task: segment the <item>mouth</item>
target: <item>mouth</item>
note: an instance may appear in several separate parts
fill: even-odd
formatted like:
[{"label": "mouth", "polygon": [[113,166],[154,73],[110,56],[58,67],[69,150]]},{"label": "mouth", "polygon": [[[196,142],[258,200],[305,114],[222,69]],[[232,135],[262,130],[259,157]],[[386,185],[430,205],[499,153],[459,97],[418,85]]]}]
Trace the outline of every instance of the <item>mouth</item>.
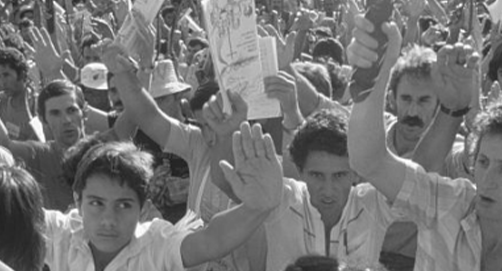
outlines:
[{"label": "mouth", "polygon": [[493,199],[489,197],[483,195],[479,195],[478,197],[479,199],[479,203],[480,203],[484,205],[491,205],[497,202]]},{"label": "mouth", "polygon": [[116,239],[118,236],[118,234],[114,233],[108,233],[104,232],[102,233],[98,233],[97,236],[103,239]]}]

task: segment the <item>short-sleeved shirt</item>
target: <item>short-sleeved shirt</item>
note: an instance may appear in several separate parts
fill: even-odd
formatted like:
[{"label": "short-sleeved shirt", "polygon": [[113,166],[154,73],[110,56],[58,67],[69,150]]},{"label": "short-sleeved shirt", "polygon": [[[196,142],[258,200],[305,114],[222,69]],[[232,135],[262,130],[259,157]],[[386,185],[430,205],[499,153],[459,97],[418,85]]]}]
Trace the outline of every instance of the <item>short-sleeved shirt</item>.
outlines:
[{"label": "short-sleeved shirt", "polygon": [[[200,216],[205,223],[208,223],[215,214],[228,209],[233,206],[233,203],[224,192],[219,189],[211,180],[209,148],[205,142],[200,129],[191,125],[186,125],[179,122],[172,122],[169,137],[164,148],[164,152],[174,153],[184,159],[188,164],[190,175],[190,180],[187,204],[188,209]],[[207,265],[207,270],[218,271],[247,271],[249,266],[243,247],[234,250],[234,252],[219,260],[213,261]]]},{"label": "short-sleeved shirt", "polygon": [[[416,254],[417,240],[417,226],[412,222],[397,222],[389,227],[383,247],[382,251],[400,254],[409,257],[414,258]],[[463,158],[464,143],[462,137],[457,137],[452,148],[452,150],[445,159],[445,172],[450,178],[464,177],[470,176],[463,164]],[[395,145],[395,135],[397,118],[387,114],[387,144],[391,152],[398,155]],[[408,152],[399,156],[403,158],[411,159],[413,154],[412,152]]]},{"label": "short-sleeved shirt", "polygon": [[[201,223],[194,222],[192,226],[181,229],[164,220],[156,219],[150,222],[139,224],[130,242],[106,267],[106,271],[168,270],[173,271],[184,270],[180,248],[184,237],[198,227]],[[84,232],[82,220],[77,211],[73,210],[66,215],[56,211],[45,211],[46,231],[46,255],[45,260],[51,271],[80,271],[95,270],[93,258],[89,244],[89,239]]]},{"label": "short-sleeved shirt", "polygon": [[453,180],[449,178],[440,176],[435,173],[426,173],[422,167],[408,160],[404,182],[392,208],[406,215],[418,225],[418,244],[416,258],[415,271],[438,271],[447,270],[470,271],[480,270],[481,244],[481,231],[473,204],[476,194],[476,188],[469,180],[461,178]]},{"label": "short-sleeved shirt", "polygon": [[[384,196],[377,192],[375,188],[368,183],[364,183],[352,188],[348,199],[339,222],[331,229],[330,251],[328,255],[355,266],[366,267],[379,266],[378,262],[383,239],[388,226],[396,219],[402,219],[393,213]],[[284,270],[287,265],[295,261],[298,257],[311,254],[326,255],[325,246],[325,232],[320,213],[311,203],[306,184],[292,179],[284,179],[285,185],[285,191],[282,202],[278,210],[273,213],[265,225],[268,244],[267,269],[271,271]]]}]

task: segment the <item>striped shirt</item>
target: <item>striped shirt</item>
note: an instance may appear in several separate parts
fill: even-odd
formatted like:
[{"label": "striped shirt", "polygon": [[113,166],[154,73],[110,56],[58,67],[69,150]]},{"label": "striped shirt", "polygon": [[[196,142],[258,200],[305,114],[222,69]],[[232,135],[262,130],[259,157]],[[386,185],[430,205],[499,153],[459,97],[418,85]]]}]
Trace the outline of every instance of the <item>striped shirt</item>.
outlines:
[{"label": "striped shirt", "polygon": [[422,167],[408,160],[404,182],[392,208],[409,216],[418,226],[418,244],[415,267],[414,271],[473,271],[480,270],[481,240],[481,231],[473,205],[473,201],[476,194],[476,187],[466,179],[458,179],[452,180],[434,173],[426,173]]},{"label": "striped shirt", "polygon": [[[298,257],[310,254],[326,255],[325,246],[325,235],[324,226],[319,212],[311,203],[306,184],[292,179],[285,179],[285,192],[282,203],[265,224],[268,246],[267,269],[271,271],[284,270],[287,265],[295,261]],[[377,192],[375,188],[369,184],[365,183],[352,188],[348,199],[339,222],[331,229],[330,255],[353,266],[364,267],[378,266],[378,261],[383,240],[387,228],[396,218],[392,213],[389,205],[384,196]]]}]

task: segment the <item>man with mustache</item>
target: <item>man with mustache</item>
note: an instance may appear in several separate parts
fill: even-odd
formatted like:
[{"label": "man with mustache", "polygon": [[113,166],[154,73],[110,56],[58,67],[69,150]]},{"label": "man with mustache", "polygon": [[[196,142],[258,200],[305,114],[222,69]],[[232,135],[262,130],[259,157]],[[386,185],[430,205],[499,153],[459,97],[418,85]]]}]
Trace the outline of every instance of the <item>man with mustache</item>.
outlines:
[{"label": "man with mustache", "polygon": [[[414,46],[399,58],[392,71],[388,95],[388,105],[397,117],[390,117],[387,122],[387,144],[391,152],[403,158],[413,158],[413,152],[418,142],[432,121],[438,109],[439,105],[435,89],[438,85],[433,79],[431,72],[432,65],[436,60],[436,53],[430,48],[419,46]],[[390,226],[387,232],[383,246],[380,261],[388,268],[392,270],[413,270],[416,251],[417,229],[415,224],[411,222],[396,222]],[[443,170],[439,173],[452,178],[463,177],[470,178],[466,169],[463,152],[464,146],[463,138],[458,136],[450,154],[445,160]]]}]

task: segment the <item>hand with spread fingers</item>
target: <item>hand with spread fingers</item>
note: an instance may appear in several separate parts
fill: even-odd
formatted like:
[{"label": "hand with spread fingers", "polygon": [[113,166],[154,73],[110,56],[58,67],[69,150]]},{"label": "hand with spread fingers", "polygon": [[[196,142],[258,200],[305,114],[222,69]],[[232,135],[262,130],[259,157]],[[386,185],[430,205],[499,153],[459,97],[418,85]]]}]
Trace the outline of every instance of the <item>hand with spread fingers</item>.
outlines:
[{"label": "hand with spread fingers", "polygon": [[478,68],[479,56],[477,52],[470,46],[459,43],[452,45],[447,45],[441,48],[437,55],[437,62],[433,65],[431,74],[436,87],[436,93],[441,104],[448,109],[454,111],[465,109],[471,104],[475,91],[479,92],[478,79]]},{"label": "hand with spread fingers", "polygon": [[97,48],[101,53],[102,60],[108,69],[110,73],[115,74],[115,75],[120,73],[129,72],[135,74],[137,70],[137,66],[129,59],[127,54],[124,49],[120,44],[120,38],[116,41],[107,40],[101,43]]},{"label": "hand with spread fingers", "polygon": [[35,27],[32,27],[29,33],[33,45],[35,60],[39,69],[42,73],[44,77],[46,77],[61,71],[63,65],[63,61],[61,57],[55,47],[47,30],[44,28],[39,29]]},{"label": "hand with spread fingers", "polygon": [[263,29],[267,34],[266,36],[271,36],[276,38],[276,45],[278,61],[279,69],[283,69],[292,62],[293,62],[294,58],[296,32],[290,32],[284,40],[275,27],[269,24],[268,24],[261,30],[259,30],[261,34]]},{"label": "hand with spread fingers", "polygon": [[243,122],[240,127],[240,131],[235,132],[232,139],[233,153],[235,162],[234,166],[230,165],[227,161],[221,161],[220,164],[226,178],[230,183],[237,197],[250,209],[260,211],[270,211],[279,206],[282,197],[283,187],[283,175],[281,165],[276,155],[274,144],[269,134],[263,134],[260,124],[256,124],[251,127],[248,122]]},{"label": "hand with spread fingers", "polygon": [[228,91],[228,97],[232,107],[232,111],[231,115],[226,115],[223,111],[223,98],[221,92],[216,95],[211,97],[209,101],[204,104],[202,113],[204,118],[212,129],[214,131],[220,136],[229,136],[235,131],[239,129],[239,125],[247,119],[248,105],[238,93],[232,91]]},{"label": "hand with spread fingers", "polygon": [[282,110],[285,115],[295,113],[300,110],[299,109],[297,97],[296,81],[295,77],[281,70],[276,76],[272,76],[264,78],[265,88],[265,92],[268,97],[278,99],[281,105]]}]

